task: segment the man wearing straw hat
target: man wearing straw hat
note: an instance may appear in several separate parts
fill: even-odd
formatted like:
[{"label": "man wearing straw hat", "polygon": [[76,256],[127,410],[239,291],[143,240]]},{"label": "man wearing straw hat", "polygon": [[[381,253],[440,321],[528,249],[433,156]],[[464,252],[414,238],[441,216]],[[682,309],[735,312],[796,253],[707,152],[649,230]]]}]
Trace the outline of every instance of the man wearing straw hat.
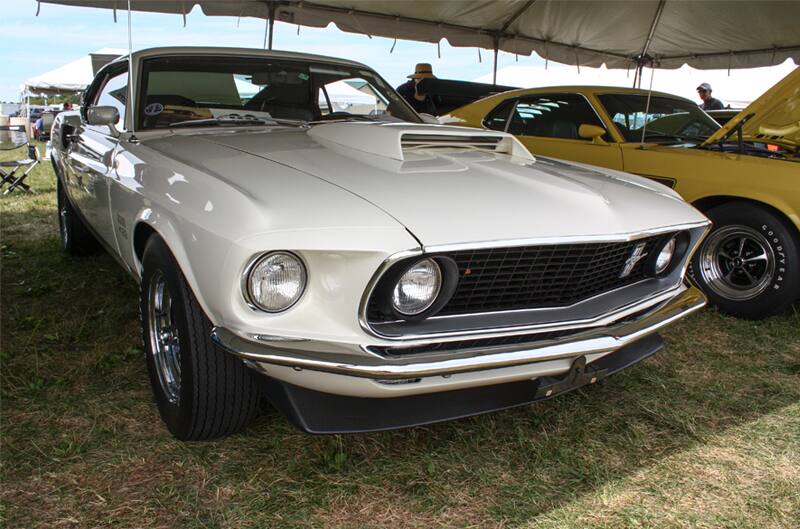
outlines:
[{"label": "man wearing straw hat", "polygon": [[421,95],[417,93],[417,85],[422,79],[431,78],[435,78],[432,72],[432,66],[428,63],[418,63],[413,74],[407,76],[409,81],[397,87],[397,92],[419,113],[426,113],[435,115],[436,111],[435,106],[431,98],[425,95]]}]

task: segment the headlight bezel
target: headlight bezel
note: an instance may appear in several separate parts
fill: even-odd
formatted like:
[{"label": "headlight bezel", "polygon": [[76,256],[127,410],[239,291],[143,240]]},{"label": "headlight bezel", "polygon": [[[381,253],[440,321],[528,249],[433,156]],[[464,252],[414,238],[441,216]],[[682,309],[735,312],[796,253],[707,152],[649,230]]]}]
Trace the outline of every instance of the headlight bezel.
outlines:
[{"label": "headlight bezel", "polygon": [[[450,300],[455,291],[459,281],[459,273],[458,266],[452,258],[440,255],[418,254],[413,257],[406,258],[395,263],[381,275],[374,286],[369,292],[369,304],[374,303],[374,308],[387,318],[399,321],[419,321],[436,315]],[[426,259],[430,259],[436,262],[440,270],[441,276],[441,283],[438,294],[432,304],[418,315],[404,315],[396,310],[392,301],[392,296],[396,285],[402,276],[417,263]]]},{"label": "headlight bezel", "polygon": [[[391,304],[393,310],[399,314],[404,318],[415,318],[424,313],[434,305],[441,293],[444,281],[444,273],[440,264],[433,258],[424,258],[413,261],[396,280],[391,290],[389,303]],[[423,263],[428,263],[432,264],[438,279],[433,296],[429,299],[423,307],[415,312],[406,312],[400,309],[395,302],[395,294],[403,278]]]},{"label": "headlight bezel", "polygon": [[[657,244],[648,263],[649,273],[652,277],[659,278],[664,278],[670,276],[677,268],[688,266],[687,252],[689,251],[690,237],[688,232],[682,231],[665,238]],[[671,241],[674,241],[675,246],[670,260],[663,269],[659,272],[657,265],[658,258]]]},{"label": "headlight bezel", "polygon": [[[294,252],[286,250],[273,250],[257,254],[251,258],[244,270],[241,279],[241,289],[243,297],[247,305],[252,309],[259,312],[270,314],[278,314],[283,313],[295,306],[304,296],[308,288],[309,278],[308,266],[305,261],[301,256]],[[294,259],[298,262],[302,271],[302,285],[299,292],[290,304],[279,309],[272,309],[262,305],[257,301],[250,289],[250,280],[252,275],[259,265],[267,259],[277,255],[284,255]]]}]

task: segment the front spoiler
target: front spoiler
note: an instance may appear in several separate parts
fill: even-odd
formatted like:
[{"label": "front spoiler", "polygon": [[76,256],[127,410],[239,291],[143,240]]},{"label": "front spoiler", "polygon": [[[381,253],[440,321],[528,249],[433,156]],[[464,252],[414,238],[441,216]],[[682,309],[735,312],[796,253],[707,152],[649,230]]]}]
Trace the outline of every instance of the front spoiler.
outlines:
[{"label": "front spoiler", "polygon": [[251,362],[272,365],[385,381],[414,379],[520,366],[562,358],[573,358],[585,355],[607,354],[634,343],[705,305],[706,300],[703,294],[693,286],[683,285],[673,297],[642,314],[609,326],[590,329],[581,333],[540,343],[521,344],[508,351],[508,347],[500,349],[469,350],[470,354],[424,359],[411,355],[404,357],[382,357],[378,355],[340,355],[283,348],[247,340],[224,328],[215,327],[211,336],[220,346],[239,357]]},{"label": "front spoiler", "polygon": [[444,392],[389,398],[364,398],[330,394],[301,387],[264,376],[265,390],[272,404],[281,410],[290,421],[303,431],[320,434],[367,432],[417,426],[466,417],[519,406],[555,397],[601,379],[628,367],[652,355],[663,347],[663,341],[658,334],[650,334],[590,364],[585,364],[585,357],[578,356],[566,374],[558,377],[547,377]]}]

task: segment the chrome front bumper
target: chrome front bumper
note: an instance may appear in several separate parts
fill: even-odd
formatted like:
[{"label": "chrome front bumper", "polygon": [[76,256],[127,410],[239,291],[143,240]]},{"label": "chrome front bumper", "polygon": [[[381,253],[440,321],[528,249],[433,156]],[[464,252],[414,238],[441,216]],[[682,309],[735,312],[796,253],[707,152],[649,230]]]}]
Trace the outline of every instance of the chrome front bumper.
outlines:
[{"label": "chrome front bumper", "polygon": [[330,351],[325,351],[325,343],[316,342],[310,347],[303,347],[304,342],[292,342],[291,347],[282,346],[280,340],[266,343],[245,339],[225,328],[215,327],[212,333],[213,339],[226,350],[256,366],[275,366],[279,368],[291,368],[296,371],[310,371],[389,383],[432,377],[449,377],[457,374],[504,369],[584,356],[598,358],[635,342],[704,306],[707,298],[696,288],[683,283],[672,297],[650,306],[644,305],[641,311],[605,326],[588,328],[584,331],[559,338],[498,347],[472,348],[465,350],[434,354],[384,356],[368,352],[364,346],[360,354],[343,352],[342,344],[330,344]]}]

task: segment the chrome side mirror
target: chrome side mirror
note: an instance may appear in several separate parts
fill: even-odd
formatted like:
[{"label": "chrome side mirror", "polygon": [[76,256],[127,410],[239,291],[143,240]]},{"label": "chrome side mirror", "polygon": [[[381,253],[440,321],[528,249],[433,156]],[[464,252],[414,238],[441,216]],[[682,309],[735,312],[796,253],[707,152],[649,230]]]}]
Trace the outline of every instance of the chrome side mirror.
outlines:
[{"label": "chrome side mirror", "polygon": [[115,136],[119,134],[116,128],[116,125],[119,120],[119,112],[117,108],[113,106],[94,106],[88,108],[86,114],[88,124],[93,125],[102,126],[104,125],[109,127]]}]

